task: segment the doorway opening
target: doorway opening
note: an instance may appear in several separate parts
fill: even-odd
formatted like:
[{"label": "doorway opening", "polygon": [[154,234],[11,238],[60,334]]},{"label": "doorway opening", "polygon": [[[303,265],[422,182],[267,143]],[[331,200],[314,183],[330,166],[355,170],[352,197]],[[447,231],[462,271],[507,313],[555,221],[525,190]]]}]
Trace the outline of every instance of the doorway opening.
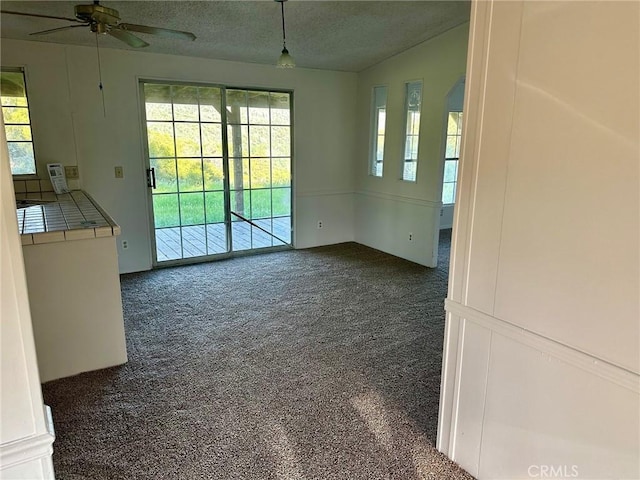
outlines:
[{"label": "doorway opening", "polygon": [[141,81],[140,86],[143,105],[146,156],[152,230],[154,266],[202,261],[239,252],[291,247],[292,241],[292,92],[229,88],[222,86]]}]

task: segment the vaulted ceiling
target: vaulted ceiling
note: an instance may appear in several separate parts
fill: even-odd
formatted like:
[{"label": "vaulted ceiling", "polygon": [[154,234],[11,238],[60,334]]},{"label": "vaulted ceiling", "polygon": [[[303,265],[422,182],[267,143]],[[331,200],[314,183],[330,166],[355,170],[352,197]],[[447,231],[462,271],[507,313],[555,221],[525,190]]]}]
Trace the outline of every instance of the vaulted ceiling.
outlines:
[{"label": "vaulted ceiling", "polygon": [[[287,46],[299,67],[357,72],[362,70],[469,20],[470,1],[326,1],[292,0],[285,3]],[[280,4],[272,0],[252,1],[229,0],[222,1],[104,1],[104,6],[118,10],[122,22],[147,25],[193,32],[198,37],[194,42],[143,34],[136,34],[151,44],[143,51],[274,65],[282,48],[282,30]],[[29,34],[72,24],[68,21],[2,14],[0,36],[6,38],[77,45],[96,46],[96,37],[88,28],[76,28],[40,35]],[[4,10],[74,18],[74,5],[88,1],[3,1],[0,6]],[[130,49],[127,45],[109,36],[99,35],[100,47]]]}]

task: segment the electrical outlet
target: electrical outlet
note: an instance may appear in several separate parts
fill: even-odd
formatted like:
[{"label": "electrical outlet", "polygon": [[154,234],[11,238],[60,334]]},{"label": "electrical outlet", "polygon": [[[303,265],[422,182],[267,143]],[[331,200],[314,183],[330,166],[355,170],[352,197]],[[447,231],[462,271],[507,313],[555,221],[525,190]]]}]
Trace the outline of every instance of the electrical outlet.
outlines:
[{"label": "electrical outlet", "polygon": [[123,169],[123,167],[121,166],[116,166],[114,170],[115,170],[115,178],[119,178],[120,179],[124,178]]},{"label": "electrical outlet", "polygon": [[79,178],[79,174],[78,167],[76,166],[65,166],[64,168],[65,172],[65,175],[67,179],[77,179]]},{"label": "electrical outlet", "polygon": [[122,245],[122,249],[128,249],[128,244],[127,240],[122,240],[121,245]]},{"label": "electrical outlet", "polygon": [[413,233],[410,232],[408,235],[408,241],[411,242],[413,241]]},{"label": "electrical outlet", "polygon": [[322,221],[318,221],[317,226],[318,229],[322,229],[323,228],[323,224]]}]

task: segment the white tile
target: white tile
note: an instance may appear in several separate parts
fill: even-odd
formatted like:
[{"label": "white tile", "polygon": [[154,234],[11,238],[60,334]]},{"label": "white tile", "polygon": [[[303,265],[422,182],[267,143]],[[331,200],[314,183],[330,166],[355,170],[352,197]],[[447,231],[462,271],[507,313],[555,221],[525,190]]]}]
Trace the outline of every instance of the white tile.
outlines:
[{"label": "white tile", "polygon": [[39,244],[59,242],[65,241],[65,236],[64,231],[56,231],[52,232],[49,232],[33,234],[33,238],[34,244]]},{"label": "white tile", "polygon": [[24,234],[20,236],[21,238],[21,244],[24,245],[29,245],[33,244],[33,236],[30,234]]},{"label": "white tile", "polygon": [[68,230],[64,232],[66,240],[75,240],[88,239],[95,238],[95,233],[94,229],[75,229],[73,230]]},{"label": "white tile", "polygon": [[98,237],[105,237],[112,236],[113,234],[112,228],[110,226],[106,227],[107,226],[101,226],[103,227],[99,227],[95,228],[95,236]]}]

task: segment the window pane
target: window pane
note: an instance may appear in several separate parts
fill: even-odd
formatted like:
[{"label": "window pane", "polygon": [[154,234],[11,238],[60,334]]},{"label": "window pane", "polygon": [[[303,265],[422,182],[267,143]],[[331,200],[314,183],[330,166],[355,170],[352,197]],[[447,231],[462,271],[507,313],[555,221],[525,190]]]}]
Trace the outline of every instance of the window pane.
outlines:
[{"label": "window pane", "polygon": [[454,135],[455,136],[449,136],[447,137],[446,146],[446,158],[458,158],[457,153],[457,139],[458,137]]},{"label": "window pane", "polygon": [[180,218],[178,204],[178,194],[161,194],[159,195],[153,195],[153,205],[155,225],[156,228],[171,227],[180,225]]},{"label": "window pane", "polygon": [[33,144],[29,142],[22,142],[18,143],[8,142],[8,148],[12,175],[31,174],[37,173],[35,171],[35,160],[33,148]]},{"label": "window pane", "polygon": [[450,160],[446,160],[448,161],[445,161],[444,176],[444,182],[452,182],[456,181],[456,167],[457,161]]},{"label": "window pane", "polygon": [[203,159],[204,183],[205,190],[223,190],[224,186],[224,174],[222,160],[221,158],[216,158],[210,159]]},{"label": "window pane", "polygon": [[290,125],[290,103],[289,99],[290,95],[285,93],[278,93],[270,92],[271,122],[272,125]]},{"label": "window pane", "polygon": [[380,165],[381,166],[383,161],[384,151],[384,136],[378,136],[377,147],[377,149],[375,159],[376,160],[375,164],[376,166]]},{"label": "window pane", "polygon": [[197,93],[197,87],[187,86],[172,86],[174,118],[175,121],[199,121],[199,109]]},{"label": "window pane", "polygon": [[245,158],[241,159],[237,158],[229,158],[229,172],[230,188],[236,190],[249,189],[249,159]]},{"label": "window pane", "polygon": [[249,124],[258,124],[269,125],[269,111],[270,105],[268,92],[252,92],[248,92],[249,102]]},{"label": "window pane", "polygon": [[29,112],[27,106],[26,88],[23,70],[4,70],[0,74],[0,99],[3,107],[2,111],[5,124],[5,132],[8,145],[9,159],[12,175],[19,175],[36,174],[36,167]]},{"label": "window pane", "polygon": [[447,133],[449,135],[453,135],[457,134],[458,130],[458,112],[449,112],[448,118]]},{"label": "window pane", "polygon": [[272,185],[280,187],[283,186],[290,186],[291,181],[291,177],[290,158],[274,158],[272,161]]},{"label": "window pane", "polygon": [[176,148],[177,156],[184,157],[201,157],[200,132],[200,128],[198,123],[174,123],[176,142]]},{"label": "window pane", "polygon": [[270,149],[269,126],[249,126],[250,154],[253,157],[266,157],[270,156]]},{"label": "window pane", "polygon": [[199,92],[200,112],[200,120],[203,122],[221,122],[221,93],[220,88],[206,87],[199,87],[198,92]]},{"label": "window pane", "polygon": [[[238,214],[248,219],[249,213],[249,191],[240,190],[238,191],[230,191],[230,208],[231,212]],[[232,214],[231,219],[232,222],[244,222],[240,218]]]},{"label": "window pane", "polygon": [[0,86],[0,95],[2,98],[2,106],[27,106],[26,88],[25,86],[24,75],[22,71],[2,71],[1,75],[2,79]]},{"label": "window pane", "polygon": [[251,190],[251,218],[254,219],[267,218],[271,217],[271,189],[264,189],[262,190]]},{"label": "window pane", "polygon": [[386,117],[386,111],[383,107],[378,110],[377,127],[377,134],[380,135],[384,135],[385,133]]},{"label": "window pane", "polygon": [[230,157],[240,157],[249,155],[249,150],[248,143],[249,135],[247,126],[231,125],[228,128],[228,148]]},{"label": "window pane", "polygon": [[222,135],[222,128],[220,124],[212,124],[205,123],[201,124],[202,152],[203,156],[212,157],[219,157],[223,156]]},{"label": "window pane", "polygon": [[203,173],[201,159],[187,159],[181,158],[177,160],[178,170],[179,187],[181,192],[203,191]]},{"label": "window pane", "polygon": [[403,172],[403,179],[406,180],[411,181],[415,181],[416,177],[416,162],[405,162]]},{"label": "window pane", "polygon": [[224,192],[206,192],[205,195],[206,217],[206,223],[219,223],[224,222]]},{"label": "window pane", "polygon": [[453,204],[455,199],[454,192],[454,184],[452,183],[444,183],[443,185],[443,189],[442,202],[445,204]]},{"label": "window pane", "polygon": [[180,194],[180,209],[181,225],[191,225],[204,224],[204,197],[203,193],[187,193],[185,194]]},{"label": "window pane", "polygon": [[272,192],[273,216],[287,216],[291,215],[291,188],[274,188]]},{"label": "window pane", "polygon": [[271,155],[275,157],[289,157],[291,154],[291,148],[290,127],[271,127]]},{"label": "window pane", "polygon": [[270,188],[271,184],[271,161],[268,159],[251,159],[250,164],[251,189],[260,188]]},{"label": "window pane", "polygon": [[247,98],[246,91],[238,90],[227,90],[226,100],[227,108],[227,121],[231,124],[248,124]]},{"label": "window pane", "polygon": [[177,192],[177,186],[176,163],[174,159],[151,159],[150,164],[152,168],[154,168],[156,180],[156,187],[155,192],[159,193],[168,192]]},{"label": "window pane", "polygon": [[6,125],[5,128],[6,137],[7,141],[31,141],[31,131],[30,126],[14,126]]},{"label": "window pane", "polygon": [[171,89],[170,85],[144,84],[145,105],[146,117],[148,121],[157,120],[171,121],[173,118],[171,100]]},{"label": "window pane", "polygon": [[370,167],[370,174],[377,176],[382,176],[384,156],[384,149],[386,125],[386,113],[387,87],[384,86],[374,87],[373,93],[372,110],[371,140]]},{"label": "window pane", "polygon": [[416,181],[416,175],[419,144],[420,120],[421,105],[422,99],[422,82],[411,82],[406,84],[405,89],[405,111],[406,115],[404,155],[403,159],[412,161],[404,163],[402,179],[410,181]]},{"label": "window pane", "polygon": [[150,158],[161,157],[175,157],[175,149],[173,131],[173,126],[171,123],[147,122],[147,131],[149,154]]},{"label": "window pane", "polygon": [[4,122],[6,124],[24,124],[26,125],[30,123],[29,112],[28,108],[20,107],[2,107]]}]

